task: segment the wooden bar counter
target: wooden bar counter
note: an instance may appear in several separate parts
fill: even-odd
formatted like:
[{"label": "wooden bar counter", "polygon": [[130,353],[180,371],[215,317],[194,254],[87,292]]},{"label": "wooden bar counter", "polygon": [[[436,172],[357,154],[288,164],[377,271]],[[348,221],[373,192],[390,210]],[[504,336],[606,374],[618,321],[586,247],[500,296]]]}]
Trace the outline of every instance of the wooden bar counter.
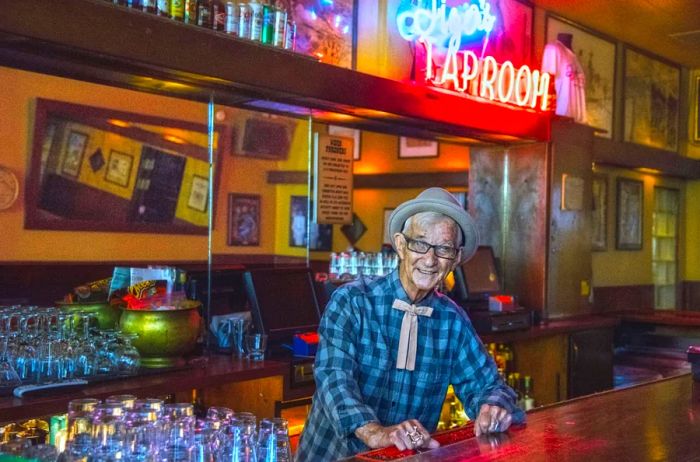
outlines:
[{"label": "wooden bar counter", "polygon": [[458,441],[420,454],[410,451],[399,452],[388,450],[372,451],[346,460],[363,461],[404,459],[416,462],[439,461],[443,462],[458,461],[567,461],[571,462],[618,461],[700,461],[700,382],[693,382],[691,374],[687,374],[620,390],[607,392],[537,409],[528,413],[527,425],[511,429],[507,433],[475,438],[471,427],[455,430],[435,435],[437,439]]},{"label": "wooden bar counter", "polygon": [[150,371],[145,375],[92,383],[73,391],[54,392],[47,396],[23,398],[7,397],[0,398],[0,423],[66,412],[68,402],[72,399],[90,397],[103,399],[111,395],[124,394],[133,394],[139,397],[152,397],[198,389],[215,388],[242,382],[271,378],[278,378],[281,393],[283,377],[289,374],[289,363],[276,361],[250,362],[246,360],[233,359],[229,356],[213,355],[207,358],[198,358],[190,363],[188,367],[170,371]]}]

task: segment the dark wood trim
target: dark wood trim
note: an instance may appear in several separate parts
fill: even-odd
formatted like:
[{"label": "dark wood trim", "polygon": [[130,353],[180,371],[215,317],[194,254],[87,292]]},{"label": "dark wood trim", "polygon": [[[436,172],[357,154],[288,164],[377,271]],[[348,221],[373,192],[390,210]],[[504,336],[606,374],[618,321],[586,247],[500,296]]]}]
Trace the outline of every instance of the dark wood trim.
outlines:
[{"label": "dark wood trim", "polygon": [[627,286],[594,287],[594,313],[601,313],[624,310],[633,310],[654,311],[654,285],[629,285]]},{"label": "dark wood trim", "polygon": [[[63,0],[61,8],[56,8],[53,0],[5,2],[0,18],[0,58],[10,66],[208,102],[212,95],[217,103],[247,105],[264,110],[278,102],[295,106],[289,111],[296,116],[308,116],[309,108],[346,114],[376,122],[382,132],[388,124],[450,135],[495,141],[499,137],[544,140],[550,139],[550,114],[504,105],[486,103],[454,93],[392,80],[317,62],[308,57],[188,25],[95,0]],[[166,82],[174,82],[182,85],[161,85]],[[235,58],[221,59],[222,55]]]},{"label": "dark wood trim", "polygon": [[625,142],[619,142],[597,137],[593,141],[593,161],[596,163],[631,169],[642,168],[657,170],[662,174],[685,179],[700,179],[700,160],[690,158],[679,155],[675,152],[663,150]]},{"label": "dark wood trim", "polygon": [[302,184],[304,185],[308,184],[309,178],[308,172],[304,171],[289,171],[286,170],[282,171],[267,171],[267,183],[272,184]]},{"label": "dark wood trim", "polygon": [[681,285],[682,287],[682,299],[683,301],[682,306],[683,310],[694,311],[700,311],[700,281],[683,281]]},{"label": "dark wood trim", "polygon": [[354,189],[393,189],[416,188],[425,188],[435,186],[468,188],[468,171],[463,171],[430,172],[418,173],[398,173],[376,174],[354,174]]}]

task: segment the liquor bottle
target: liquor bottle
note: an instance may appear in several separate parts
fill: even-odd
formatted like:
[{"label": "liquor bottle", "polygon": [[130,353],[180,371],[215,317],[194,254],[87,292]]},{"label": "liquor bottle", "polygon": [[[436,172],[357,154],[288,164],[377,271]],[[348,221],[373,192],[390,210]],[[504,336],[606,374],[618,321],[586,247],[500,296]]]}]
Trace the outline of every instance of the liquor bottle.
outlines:
[{"label": "liquor bottle", "polygon": [[157,11],[157,5],[156,0],[142,0],[141,5],[142,12],[143,11],[148,13],[155,14]]},{"label": "liquor bottle", "polygon": [[251,20],[250,39],[254,41],[261,41],[262,37],[263,19],[263,4],[258,2],[257,0],[253,0],[248,4],[250,9],[251,16]]},{"label": "liquor bottle", "polygon": [[212,28],[213,20],[212,22],[213,8],[213,0],[197,0],[197,25],[201,27]]},{"label": "liquor bottle", "polygon": [[229,35],[236,37],[239,36],[240,16],[240,8],[237,2],[233,1],[227,1],[225,5],[225,19],[224,32]]},{"label": "liquor bottle", "polygon": [[197,389],[192,389],[191,398],[191,403],[194,408],[194,413],[196,417],[202,419],[206,418],[207,410],[206,406],[204,406],[201,394]]},{"label": "liquor bottle", "polygon": [[185,0],[171,0],[170,5],[170,18],[177,21],[184,21],[185,13]]},{"label": "liquor bottle", "polygon": [[252,11],[248,3],[239,3],[239,37],[241,38],[250,39],[251,29],[252,15],[251,13]]},{"label": "liquor bottle", "polygon": [[170,15],[170,0],[157,0],[156,3],[157,8],[156,9],[156,13],[158,16],[162,16],[169,17]]},{"label": "liquor bottle", "polygon": [[261,33],[261,43],[269,45],[274,45],[274,20],[275,16],[276,8],[268,4],[263,4],[263,21]]},{"label": "liquor bottle", "polygon": [[188,24],[192,24],[196,25],[197,21],[198,1],[196,0],[184,0],[184,22]]},{"label": "liquor bottle", "polygon": [[226,18],[226,9],[224,4],[219,0],[214,0],[212,4],[212,29],[218,31],[224,31],[225,22]]},{"label": "liquor bottle", "polygon": [[296,47],[296,23],[288,18],[287,23],[285,34],[285,42],[284,49],[292,51],[295,51]]},{"label": "liquor bottle", "polygon": [[287,12],[282,5],[278,5],[275,11],[274,23],[273,44],[276,47],[280,48],[284,48],[285,44],[286,37],[287,19]]},{"label": "liquor bottle", "polygon": [[523,379],[523,409],[526,411],[533,409],[535,406],[535,401],[532,395],[533,382],[531,376],[526,375]]}]

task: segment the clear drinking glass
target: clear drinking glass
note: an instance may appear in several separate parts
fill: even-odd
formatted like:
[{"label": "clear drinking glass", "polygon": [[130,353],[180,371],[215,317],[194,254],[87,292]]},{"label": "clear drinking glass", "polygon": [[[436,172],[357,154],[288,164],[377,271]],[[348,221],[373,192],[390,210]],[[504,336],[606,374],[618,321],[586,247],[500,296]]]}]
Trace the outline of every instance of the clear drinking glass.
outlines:
[{"label": "clear drinking glass", "polygon": [[164,428],[161,451],[159,451],[159,460],[165,462],[190,462],[193,455],[195,439],[195,425],[194,408],[192,404],[186,403],[165,404],[164,411]]},{"label": "clear drinking glass", "polygon": [[125,394],[121,395],[112,395],[105,399],[105,403],[116,403],[121,404],[123,408],[127,411],[133,409],[137,398],[136,396],[129,394]]},{"label": "clear drinking glass", "polygon": [[258,437],[257,456],[258,461],[263,462],[292,462],[291,447],[288,432],[288,424],[287,419],[277,418],[271,419],[261,419]]},{"label": "clear drinking glass", "polygon": [[158,415],[155,411],[141,408],[128,410],[126,417],[125,460],[136,462],[151,462],[156,460],[159,446],[159,440],[160,426],[158,422]]},{"label": "clear drinking glass", "polygon": [[90,462],[107,462],[118,461],[124,457],[126,434],[125,412],[121,403],[104,403],[97,405],[93,414],[93,451],[89,458]]},{"label": "clear drinking glass", "polygon": [[68,405],[67,428],[67,441],[65,453],[68,460],[72,460],[75,458],[85,457],[90,453],[92,446],[92,424],[93,414],[95,409],[100,402],[96,399],[90,398],[71,400]]},{"label": "clear drinking glass", "polygon": [[256,361],[260,361],[264,359],[265,352],[267,344],[267,335],[258,333],[253,333],[245,336],[246,351],[247,350],[249,359]]}]

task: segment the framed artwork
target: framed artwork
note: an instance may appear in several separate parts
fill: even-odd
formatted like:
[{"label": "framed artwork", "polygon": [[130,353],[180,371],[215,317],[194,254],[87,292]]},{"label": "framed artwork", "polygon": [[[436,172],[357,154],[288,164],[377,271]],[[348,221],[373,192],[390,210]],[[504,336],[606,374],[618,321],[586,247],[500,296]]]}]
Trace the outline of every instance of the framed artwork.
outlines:
[{"label": "framed artwork", "polygon": [[388,224],[391,213],[396,209],[394,208],[384,208],[383,220],[382,237],[382,244],[391,244],[392,236],[389,236]]},{"label": "framed artwork", "polygon": [[353,160],[360,160],[361,156],[361,130],[355,129],[340,126],[332,125],[328,125],[328,134],[334,136],[344,137],[353,139]]},{"label": "framed artwork", "polygon": [[109,182],[123,187],[127,187],[129,183],[133,161],[133,156],[130,154],[121,152],[111,149],[107,165],[105,176],[105,180]]},{"label": "framed artwork", "polygon": [[366,225],[362,221],[357,214],[353,213],[353,219],[352,223],[341,226],[341,230],[350,243],[354,246],[357,241],[363,236],[367,229]]},{"label": "framed artwork", "polygon": [[83,157],[88,141],[88,135],[84,133],[76,131],[70,131],[66,143],[65,154],[61,168],[61,172],[73,177],[77,177],[79,173]]},{"label": "framed artwork", "polygon": [[436,141],[414,138],[404,137],[400,137],[399,150],[399,158],[423,158],[438,157],[438,142]]},{"label": "framed artwork", "polygon": [[677,147],[679,116],[680,67],[658,60],[626,47],[625,51],[624,126],[624,141],[645,145],[670,151],[675,151]]},{"label": "framed artwork", "polygon": [[700,140],[700,76],[697,76],[695,82],[695,114],[693,128],[693,141],[699,144]]},{"label": "framed artwork", "polygon": [[191,187],[187,205],[190,208],[202,212],[206,212],[208,205],[209,180],[205,177],[194,175],[193,174]]},{"label": "framed artwork", "polygon": [[605,39],[589,30],[584,29],[558,17],[548,15],[546,21],[546,39],[548,44],[557,41],[557,35],[561,33],[572,34],[572,47],[585,74],[585,92],[587,124],[592,127],[603,130],[601,137],[612,138],[613,125],[615,69],[615,63],[616,47],[615,42]]},{"label": "framed artwork", "polygon": [[289,13],[297,28],[296,33],[295,51],[314,57],[322,62],[348,68],[355,68],[356,54],[356,45],[357,13],[356,0],[282,0],[281,4]]},{"label": "framed artwork", "polygon": [[603,251],[607,249],[607,215],[608,179],[606,175],[597,174],[593,176],[592,189],[592,251]]},{"label": "framed artwork", "polygon": [[261,197],[258,195],[249,195],[229,193],[228,198],[228,237],[227,242],[229,246],[260,246],[260,213]]},{"label": "framed artwork", "polygon": [[624,178],[617,178],[617,197],[616,248],[620,250],[641,250],[643,239],[643,182]]},{"label": "framed artwork", "polygon": [[290,201],[290,224],[289,247],[308,247],[309,250],[320,251],[330,251],[332,248],[333,225],[327,224],[320,224],[313,222],[308,223],[308,230],[307,226],[309,206],[314,206],[309,201],[307,196],[291,196]]},{"label": "framed artwork", "polygon": [[499,62],[511,61],[517,67],[523,65],[532,65],[533,26],[533,6],[526,1],[518,0],[491,0],[491,9],[499,19],[496,22],[487,42],[486,54],[493,56]]}]

